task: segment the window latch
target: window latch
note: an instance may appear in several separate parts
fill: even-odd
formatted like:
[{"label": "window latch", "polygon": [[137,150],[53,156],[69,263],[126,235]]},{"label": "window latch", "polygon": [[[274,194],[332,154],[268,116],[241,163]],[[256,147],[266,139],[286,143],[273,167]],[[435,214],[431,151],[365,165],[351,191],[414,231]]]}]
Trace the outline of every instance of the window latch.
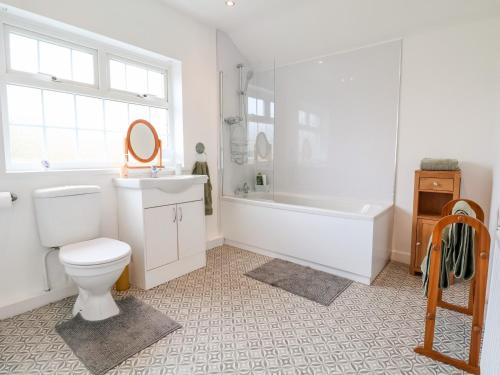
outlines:
[{"label": "window latch", "polygon": [[138,94],[137,96],[141,98],[148,98],[148,94]]},{"label": "window latch", "polygon": [[54,76],[51,76],[51,80],[54,82],[61,82],[61,81],[58,77]]},{"label": "window latch", "polygon": [[50,168],[50,164],[48,160],[42,160],[41,163],[44,169],[46,169],[46,170]]}]

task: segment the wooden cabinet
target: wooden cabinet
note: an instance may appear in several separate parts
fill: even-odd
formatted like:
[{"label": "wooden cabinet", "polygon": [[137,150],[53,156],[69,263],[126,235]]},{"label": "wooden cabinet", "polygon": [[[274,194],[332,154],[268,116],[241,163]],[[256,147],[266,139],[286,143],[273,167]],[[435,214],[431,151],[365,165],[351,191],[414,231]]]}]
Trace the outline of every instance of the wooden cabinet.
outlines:
[{"label": "wooden cabinet", "polygon": [[435,220],[427,219],[417,218],[416,239],[415,247],[415,251],[416,267],[419,267],[423,260],[426,254],[429,241],[432,234],[433,229],[436,222]]},{"label": "wooden cabinet", "polygon": [[461,176],[460,171],[425,171],[417,170],[415,173],[412,239],[411,248],[410,273],[416,274],[421,272],[420,266],[426,254],[429,240],[432,234],[434,226],[441,217],[441,210],[446,203],[452,200],[460,198],[460,190]]}]

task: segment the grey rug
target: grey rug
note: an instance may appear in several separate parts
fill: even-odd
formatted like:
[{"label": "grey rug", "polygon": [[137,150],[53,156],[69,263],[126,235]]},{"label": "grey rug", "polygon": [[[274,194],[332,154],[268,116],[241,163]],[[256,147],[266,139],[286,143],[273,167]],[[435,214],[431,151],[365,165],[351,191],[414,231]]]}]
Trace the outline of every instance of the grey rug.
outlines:
[{"label": "grey rug", "polygon": [[325,306],[329,306],[352,282],[350,280],[294,263],[279,259],[274,259],[261,266],[245,274],[245,275],[257,280],[285,290],[289,292],[311,300]]},{"label": "grey rug", "polygon": [[120,309],[120,314],[105,320],[94,322],[84,320],[79,314],[70,320],[59,323],[55,328],[58,333],[81,361],[93,374],[103,374],[115,367],[131,356],[153,344],[182,326],[164,314],[150,306],[133,297],[127,297],[116,302]]}]

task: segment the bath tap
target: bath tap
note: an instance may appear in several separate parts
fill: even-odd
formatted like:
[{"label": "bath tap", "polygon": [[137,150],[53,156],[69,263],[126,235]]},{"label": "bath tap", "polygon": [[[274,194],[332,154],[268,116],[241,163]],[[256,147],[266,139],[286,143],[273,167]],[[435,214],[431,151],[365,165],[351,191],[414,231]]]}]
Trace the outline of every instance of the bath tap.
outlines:
[{"label": "bath tap", "polygon": [[160,170],[157,166],[151,166],[151,177],[153,178],[157,178],[158,176],[158,174]]},{"label": "bath tap", "polygon": [[245,182],[242,186],[238,186],[235,190],[235,195],[244,194],[248,194],[250,190],[249,184]]}]

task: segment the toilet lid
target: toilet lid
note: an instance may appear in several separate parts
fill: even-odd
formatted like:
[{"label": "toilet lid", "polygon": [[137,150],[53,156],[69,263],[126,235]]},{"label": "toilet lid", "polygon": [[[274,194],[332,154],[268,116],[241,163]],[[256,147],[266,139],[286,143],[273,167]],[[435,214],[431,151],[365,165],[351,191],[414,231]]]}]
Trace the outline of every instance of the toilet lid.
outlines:
[{"label": "toilet lid", "polygon": [[86,266],[110,263],[130,255],[131,249],[128,244],[117,240],[106,238],[98,238],[95,239],[72,244],[61,247],[59,254],[60,261],[66,264]]}]

